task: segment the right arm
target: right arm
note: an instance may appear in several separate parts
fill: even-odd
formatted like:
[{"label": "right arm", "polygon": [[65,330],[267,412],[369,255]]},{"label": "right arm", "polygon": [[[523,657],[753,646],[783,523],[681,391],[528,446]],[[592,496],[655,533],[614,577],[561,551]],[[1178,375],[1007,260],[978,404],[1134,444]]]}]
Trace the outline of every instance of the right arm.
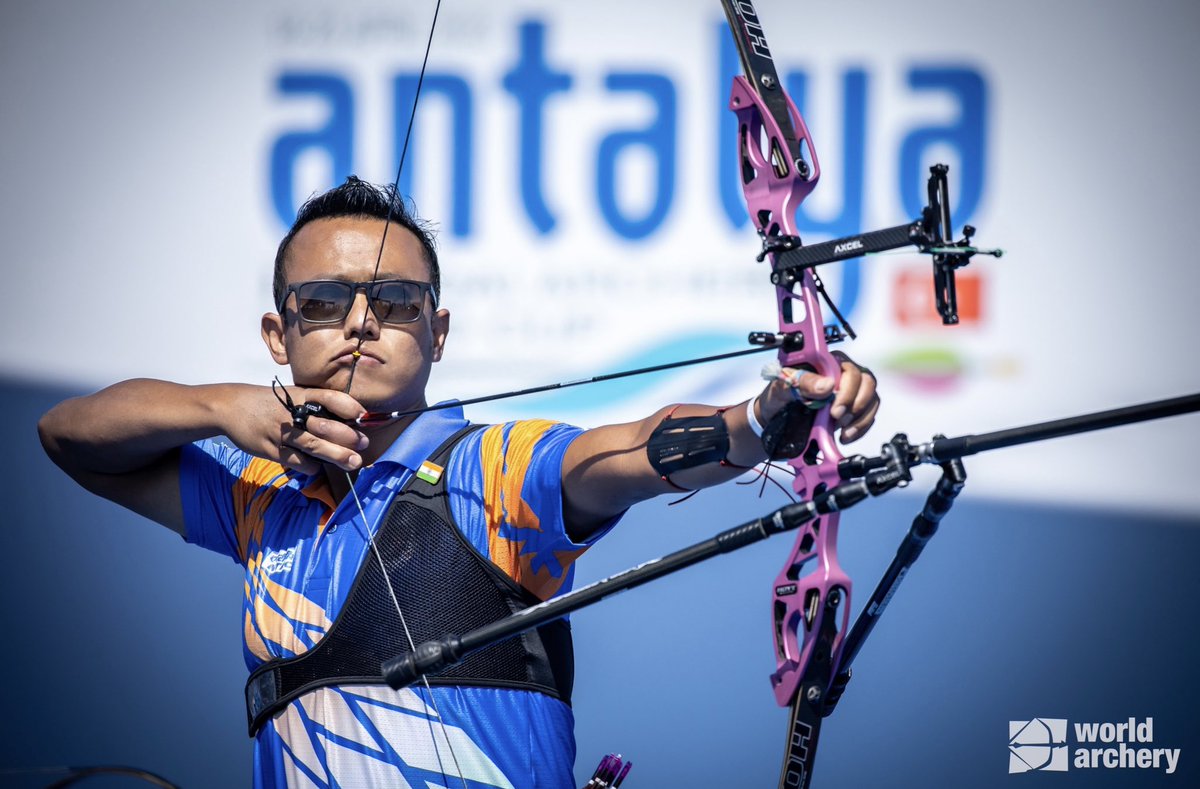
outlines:
[{"label": "right arm", "polygon": [[[326,419],[311,419],[307,431],[295,430],[269,387],[235,384],[191,386],[149,379],[135,379],[116,384],[94,394],[64,401],[45,414],[38,423],[40,438],[49,457],[82,487],[182,534],[186,533],[179,487],[180,447],[201,439],[225,434],[239,449],[306,473],[317,473],[322,460],[347,468],[358,468],[362,460],[355,450],[365,448],[365,437],[348,425]],[[363,412],[362,407],[350,397],[339,392],[290,389],[297,401],[319,402],[347,419]]]}]

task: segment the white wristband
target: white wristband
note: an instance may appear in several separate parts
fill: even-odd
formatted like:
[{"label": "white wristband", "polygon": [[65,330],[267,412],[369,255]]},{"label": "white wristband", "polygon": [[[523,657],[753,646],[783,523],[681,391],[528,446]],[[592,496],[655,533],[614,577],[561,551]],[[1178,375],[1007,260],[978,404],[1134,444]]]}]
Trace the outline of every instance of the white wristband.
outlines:
[{"label": "white wristband", "polygon": [[750,428],[757,437],[761,438],[763,434],[764,428],[756,416],[754,407],[758,397],[750,399],[747,404],[747,421]]}]

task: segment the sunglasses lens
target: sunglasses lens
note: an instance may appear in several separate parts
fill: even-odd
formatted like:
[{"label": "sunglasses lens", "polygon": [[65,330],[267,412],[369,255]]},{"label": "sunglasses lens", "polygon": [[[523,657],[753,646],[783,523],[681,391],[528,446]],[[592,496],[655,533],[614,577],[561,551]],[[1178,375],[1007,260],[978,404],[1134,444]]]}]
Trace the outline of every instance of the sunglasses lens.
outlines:
[{"label": "sunglasses lens", "polygon": [[299,313],[303,320],[318,323],[328,323],[340,321],[347,315],[354,293],[353,287],[349,283],[327,282],[313,282],[302,285],[296,292]]},{"label": "sunglasses lens", "polygon": [[378,319],[386,323],[406,323],[415,321],[420,317],[424,296],[424,289],[416,283],[394,281],[379,283],[372,290],[372,307]]},{"label": "sunglasses lens", "polygon": [[[315,281],[301,284],[296,290],[298,309],[301,319],[313,323],[336,323],[346,319],[358,289],[367,284],[333,281]],[[422,310],[426,286],[419,283],[403,281],[374,282],[370,289],[371,309],[379,321],[392,324],[413,322],[419,319]]]}]

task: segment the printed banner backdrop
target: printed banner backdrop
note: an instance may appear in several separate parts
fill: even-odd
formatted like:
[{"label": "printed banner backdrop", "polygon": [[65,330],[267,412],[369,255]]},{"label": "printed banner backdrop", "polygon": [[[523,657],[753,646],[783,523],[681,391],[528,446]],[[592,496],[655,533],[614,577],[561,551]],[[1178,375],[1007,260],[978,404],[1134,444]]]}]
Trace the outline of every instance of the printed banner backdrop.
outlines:
[{"label": "printed banner backdrop", "polygon": [[[801,212],[808,241],[903,223],[919,211],[926,164],[942,159],[952,166],[955,222],[978,226],[978,244],[1006,249],[1002,259],[982,258],[963,274],[964,325],[945,330],[928,318],[929,262],[913,255],[883,256],[824,275],[861,339],[845,348],[881,374],[887,402],[877,433],[965,434],[1185,393],[1200,383],[1186,357],[1197,331],[1189,313],[1200,276],[1169,239],[1189,225],[1200,187],[1186,84],[1195,67],[1195,10],[1187,3],[1131,4],[924,4],[917,5],[768,3],[761,10],[782,73],[802,100],[823,167],[823,181]],[[392,179],[431,14],[426,4],[78,4],[67,14],[42,5],[6,10],[4,156],[10,281],[0,345],[0,369],[21,379],[100,385],[132,376],[265,382],[278,372],[257,340],[259,315],[270,308],[270,260],[297,202],[353,172],[381,183]],[[460,398],[743,346],[748,331],[775,328],[773,296],[737,191],[727,80],[737,66],[719,8],[680,3],[597,5],[461,3],[444,8],[406,177],[421,212],[439,225],[453,328],[447,359],[435,373],[433,395]],[[1195,423],[1167,423],[1051,444],[978,460],[980,493],[1128,506],[1129,493],[1176,511],[1200,509],[1200,490],[1162,470],[1183,463]],[[671,400],[736,401],[754,391],[759,359],[481,409],[481,419],[538,413],[590,424],[635,417]],[[1108,484],[1118,460],[1152,445],[1157,462],[1121,463],[1121,485]],[[64,293],[87,295],[65,321]]]},{"label": "printed banner backdrop", "polygon": [[[267,383],[277,372],[257,337],[276,246],[300,201],[354,173],[380,183],[393,179],[433,6],[429,3],[153,3],[118,1],[12,5],[0,13],[2,211],[7,248],[0,353],[8,441],[18,527],[0,537],[14,568],[2,587],[20,649],[6,658],[5,710],[38,725],[6,724],[4,768],[116,758],[127,732],[151,732],[143,747],[158,755],[219,729],[222,740],[186,770],[197,786],[250,771],[238,717],[237,572],[77,491],[39,455],[31,424],[54,400],[131,377]],[[980,432],[1196,391],[1194,300],[1200,276],[1175,243],[1200,201],[1192,88],[1200,13],[1191,2],[809,3],[758,3],[781,74],[806,115],[822,168],[822,182],[800,212],[806,243],[902,223],[919,212],[928,164],[949,163],[955,223],[978,226],[977,244],[1005,249],[960,273],[963,324],[945,329],[930,317],[929,260],[909,254],[878,256],[822,275],[860,338],[841,347],[878,373],[885,403],[870,446],[901,430],[915,439]],[[743,347],[747,331],[775,328],[774,299],[737,187],[727,90],[738,65],[717,3],[496,4],[468,0],[443,7],[403,184],[438,229],[452,339],[431,385],[434,399],[472,396]],[[1184,745],[1198,649],[1180,628],[1195,574],[1182,560],[1199,539],[1200,491],[1187,474],[1200,426],[1194,415],[974,458],[958,535],[939,538],[940,571],[925,567],[862,672],[822,745],[821,773],[859,786],[836,766],[870,748],[923,775],[1006,787],[1008,720],[1158,718],[1162,747]],[[766,596],[787,546],[779,541],[580,617],[580,774],[607,749],[631,752],[647,785],[736,783],[738,775],[705,759],[771,776],[781,747],[782,713],[770,704]],[[737,402],[758,389],[759,358],[474,408],[477,421],[540,415],[591,426],[641,416],[670,401]],[[581,564],[581,581],[602,576],[770,510],[783,499],[731,486],[675,508],[648,504]],[[864,507],[857,542],[861,602],[920,500],[903,496]],[[684,692],[622,712],[612,700],[677,682]],[[1139,627],[1161,659],[1118,643]],[[164,704],[195,716],[155,729]],[[1119,778],[1120,772],[1061,776],[1072,785]],[[670,725],[632,726],[667,709]],[[1130,681],[1127,659],[1155,663]],[[952,757],[930,743],[954,736]]]}]

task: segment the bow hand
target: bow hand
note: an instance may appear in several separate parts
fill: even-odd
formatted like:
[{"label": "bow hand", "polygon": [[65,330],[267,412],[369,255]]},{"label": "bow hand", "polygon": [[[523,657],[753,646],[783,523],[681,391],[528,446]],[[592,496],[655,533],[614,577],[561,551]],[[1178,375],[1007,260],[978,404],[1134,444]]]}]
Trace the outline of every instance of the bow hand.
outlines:
[{"label": "bow hand", "polygon": [[841,369],[840,381],[806,370],[767,365],[762,374],[769,382],[757,399],[756,414],[760,423],[768,428],[786,410],[793,414],[781,440],[803,447],[813,419],[803,419],[797,404],[812,412],[828,406],[835,426],[841,430],[841,443],[846,444],[859,439],[873,424],[880,404],[876,378],[870,370],[857,364],[844,354],[836,353]]}]

